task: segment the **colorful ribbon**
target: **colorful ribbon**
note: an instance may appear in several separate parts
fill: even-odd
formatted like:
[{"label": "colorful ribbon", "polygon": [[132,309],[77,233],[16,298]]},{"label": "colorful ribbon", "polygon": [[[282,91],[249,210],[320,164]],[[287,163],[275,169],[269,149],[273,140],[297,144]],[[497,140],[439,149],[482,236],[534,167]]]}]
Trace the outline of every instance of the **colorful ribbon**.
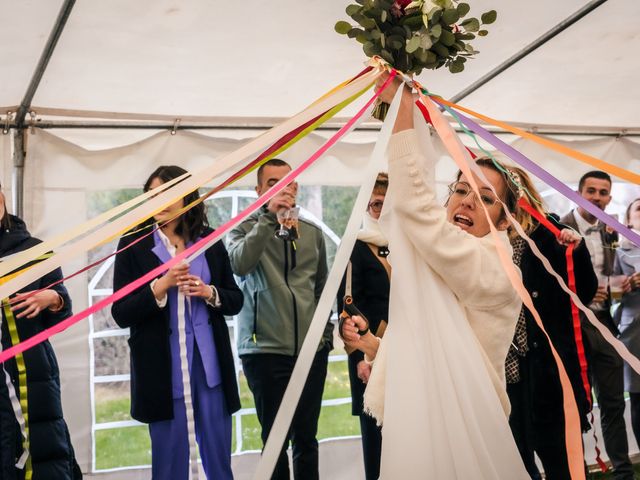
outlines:
[{"label": "colorful ribbon", "polygon": [[[365,108],[363,108],[326,142],[308,159],[284,177],[243,211],[210,234],[182,252],[164,264],[157,267],[141,277],[93,305],[61,322],[0,353],[0,363],[4,362],[18,354],[27,350],[85,318],[129,294],[162,274],[170,268],[189,257],[196,256],[218,240],[228,231],[257,210],[282,190],[300,174],[307,169],[343,136],[365,112]],[[379,91],[368,101],[366,106],[370,105],[378,97]]]},{"label": "colorful ribbon", "polygon": [[[490,227],[501,263],[512,284],[525,305],[532,314],[537,324],[548,340],[552,354],[557,365],[563,393],[563,405],[565,416],[565,436],[570,474],[572,479],[584,479],[583,452],[580,420],[571,384],[563,364],[547,333],[529,294],[523,284],[519,273],[513,264],[511,256],[499,238],[497,229],[491,220],[486,206],[481,202],[482,207]],[[430,116],[438,134],[458,166],[465,175],[475,192],[479,195],[478,186],[472,171],[478,175],[488,185],[492,185],[486,179],[480,168],[474,163],[467,159],[464,147],[456,135],[453,129],[433,102],[418,89],[420,98],[427,108]],[[510,213],[503,204],[506,214],[515,222]]]},{"label": "colorful ribbon", "polygon": [[586,154],[574,150],[545,138],[541,137],[505,123],[473,111],[469,109],[448,101],[439,96],[431,95],[431,98],[438,103],[469,114],[485,122],[496,126],[519,136],[533,141],[548,148],[580,161],[593,167],[599,169],[635,184],[640,184],[640,175]]},{"label": "colorful ribbon", "polygon": [[[582,335],[582,331],[578,308],[574,302],[570,298],[574,336],[580,368],[582,382],[589,408],[590,415],[589,420],[593,428],[593,435],[595,442],[596,461],[602,472],[606,472],[608,469],[601,457],[601,452],[598,446],[598,439],[595,433],[594,416],[591,408],[592,404],[591,387],[588,376],[587,362]],[[528,201],[523,197],[518,201],[518,206],[526,211],[540,223],[550,231],[557,237],[560,235],[561,231],[557,226],[552,223],[536,209],[532,207]],[[567,280],[569,288],[577,295],[573,257],[574,244],[572,243],[567,246],[565,253],[567,269]]]}]

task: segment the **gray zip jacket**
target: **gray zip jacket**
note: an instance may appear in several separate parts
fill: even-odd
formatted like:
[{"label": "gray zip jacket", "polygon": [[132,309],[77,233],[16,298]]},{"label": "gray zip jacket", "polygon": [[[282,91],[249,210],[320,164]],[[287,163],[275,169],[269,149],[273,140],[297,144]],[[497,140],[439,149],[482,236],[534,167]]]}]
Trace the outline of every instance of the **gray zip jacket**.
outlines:
[{"label": "gray zip jacket", "polygon": [[[241,278],[239,285],[244,294],[244,305],[238,317],[238,355],[271,353],[294,356],[298,354],[305,338],[328,274],[325,244],[322,230],[313,224],[301,219],[298,227],[300,238],[293,243],[275,238],[274,234],[279,225],[275,216],[263,207],[231,231],[228,237],[228,250],[232,268],[235,274]],[[332,324],[328,322],[318,349],[332,344]]]}]

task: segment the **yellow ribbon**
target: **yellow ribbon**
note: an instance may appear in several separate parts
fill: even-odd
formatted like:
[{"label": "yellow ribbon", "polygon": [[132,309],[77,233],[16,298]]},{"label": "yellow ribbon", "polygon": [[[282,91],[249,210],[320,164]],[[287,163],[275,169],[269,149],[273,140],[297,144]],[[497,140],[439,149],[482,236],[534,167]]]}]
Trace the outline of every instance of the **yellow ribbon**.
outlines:
[{"label": "yellow ribbon", "polygon": [[[25,427],[26,435],[23,439],[23,447],[24,451],[29,451],[30,446],[29,441],[28,400],[27,393],[27,376],[26,367],[22,353],[19,353],[15,358],[18,373],[19,391],[19,399],[20,405],[25,422]],[[11,309],[8,299],[3,299],[2,304],[12,345],[17,345],[20,341],[17,329],[15,318]],[[32,480],[32,465],[30,454],[25,465],[25,480]],[[3,277],[0,281],[6,281]]]}]

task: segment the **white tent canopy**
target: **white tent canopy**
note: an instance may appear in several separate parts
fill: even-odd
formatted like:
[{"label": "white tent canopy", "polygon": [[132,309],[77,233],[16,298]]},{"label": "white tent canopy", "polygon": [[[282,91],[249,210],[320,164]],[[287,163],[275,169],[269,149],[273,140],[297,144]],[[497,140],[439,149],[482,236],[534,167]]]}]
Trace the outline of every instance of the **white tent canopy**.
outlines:
[{"label": "white tent canopy", "polygon": [[[263,117],[290,117],[332,86],[360,70],[364,56],[357,43],[332,31],[335,21],[348,18],[344,12],[346,0],[289,0],[228,2],[159,0],[111,1],[87,0],[75,3],[33,100],[33,106],[76,110],[232,118]],[[636,53],[640,44],[637,21],[640,15],[640,4],[633,0],[609,0],[465,99],[463,104],[496,118],[539,124],[637,128],[636,106],[640,103],[640,92],[634,85],[639,71]],[[491,26],[489,35],[474,42],[481,53],[460,74],[452,75],[445,69],[424,72],[419,79],[432,91],[450,98],[586,5],[584,0],[517,2],[506,0],[475,0],[470,2],[475,15],[492,8],[499,12],[498,21]],[[59,0],[1,0],[2,24],[0,35],[1,107],[20,104],[63,1]]]},{"label": "white tent canopy", "polygon": [[[176,162],[194,171],[243,144],[250,137],[301,110],[325,92],[362,69],[365,58],[357,42],[333,32],[334,22],[349,19],[343,11],[349,0],[246,0],[242,2],[154,0],[83,0],[0,0],[0,124],[10,127],[0,138],[1,183],[6,194],[14,188],[25,195],[20,209],[33,233],[45,239],[87,219],[92,214],[86,200],[96,192],[138,187],[156,165]],[[640,74],[640,34],[637,29],[640,7],[638,0],[570,0],[559,1],[467,0],[476,16],[492,8],[499,12],[489,35],[473,42],[480,53],[461,74],[452,75],[446,70],[424,72],[419,80],[431,91],[450,99],[488,75],[489,80],[459,102],[463,105],[494,118],[522,124],[528,129],[564,135],[557,138],[571,147],[636,172],[640,171],[640,123],[637,118],[640,90],[634,86]],[[64,403],[82,471],[90,472],[94,466],[92,400],[94,369],[90,346],[96,339],[93,324],[81,323],[54,340],[63,373]],[[336,147],[300,180],[309,185],[358,186],[379,125],[370,121]],[[513,145],[569,185],[589,167],[521,139]],[[87,306],[103,285],[87,286],[91,278],[81,276],[68,283],[76,312]],[[295,164],[316,150],[330,132],[311,135],[281,157]],[[639,187],[616,186],[614,211],[621,211],[630,199],[640,196]],[[451,162],[441,162],[437,176],[444,187],[455,170]],[[555,28],[562,31],[530,53],[522,50]],[[65,11],[56,48],[46,49],[61,11]],[[563,30],[558,26],[584,8],[594,9]],[[549,196],[550,206],[561,214],[570,208],[569,203]],[[352,479],[354,474],[333,454],[331,465]],[[521,53],[524,57],[495,77],[493,72]],[[21,143],[21,132],[26,132],[26,157],[13,153]],[[351,116],[363,103],[357,101],[338,116]],[[63,267],[69,273],[86,264],[87,258]],[[27,118],[17,126],[15,112],[20,105]],[[48,63],[38,64],[45,50],[51,53]],[[174,126],[196,131],[168,132]],[[30,124],[46,128],[28,131]],[[235,464],[251,463],[236,457]],[[349,452],[358,453],[356,441]],[[253,185],[251,176],[242,185]],[[124,478],[120,471],[111,478]]]}]

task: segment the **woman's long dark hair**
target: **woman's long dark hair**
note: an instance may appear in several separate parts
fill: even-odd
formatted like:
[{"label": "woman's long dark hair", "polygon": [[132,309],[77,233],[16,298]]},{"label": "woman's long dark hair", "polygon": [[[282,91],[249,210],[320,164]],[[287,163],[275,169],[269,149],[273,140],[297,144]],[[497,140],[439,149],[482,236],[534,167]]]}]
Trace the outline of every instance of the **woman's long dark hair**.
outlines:
[{"label": "woman's long dark hair", "polygon": [[[194,240],[200,236],[208,225],[205,206],[203,202],[201,202],[191,208],[180,216],[175,232],[178,235],[186,242]],[[143,188],[144,192],[149,192],[152,181],[157,178],[164,183],[168,182],[183,175],[188,172],[179,166],[172,165],[168,166],[160,166],[151,174],[145,183]],[[199,192],[196,190],[183,197],[185,207],[198,199],[199,199]]]}]

